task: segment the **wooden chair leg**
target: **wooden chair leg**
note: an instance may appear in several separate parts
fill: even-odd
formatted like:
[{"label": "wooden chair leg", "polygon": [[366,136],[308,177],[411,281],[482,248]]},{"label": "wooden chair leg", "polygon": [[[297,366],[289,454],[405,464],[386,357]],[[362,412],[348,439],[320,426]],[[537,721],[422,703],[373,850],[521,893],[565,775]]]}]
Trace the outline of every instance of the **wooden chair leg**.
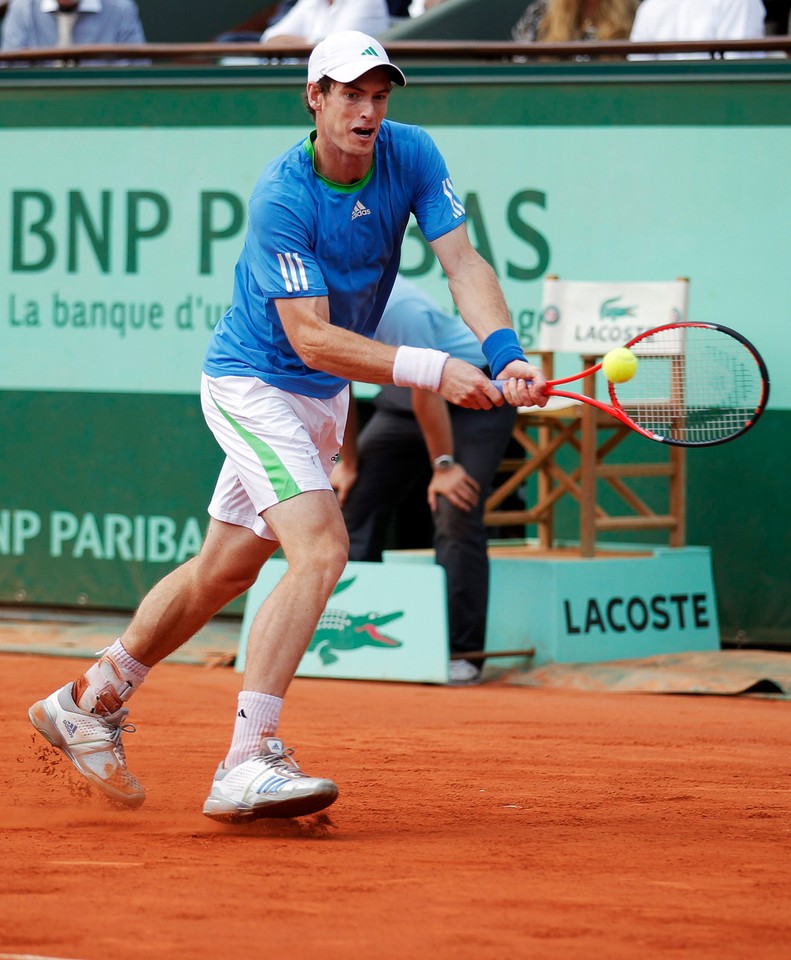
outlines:
[{"label": "wooden chair leg", "polygon": [[596,462],[597,452],[595,411],[587,406],[581,415],[581,483],[582,495],[580,505],[580,529],[579,536],[581,557],[589,558],[595,556],[595,524],[596,502]]},{"label": "wooden chair leg", "polygon": [[671,530],[669,542],[671,547],[682,547],[686,545],[686,449],[679,447],[671,447],[670,459],[672,467],[672,473],[670,479],[670,495],[669,511],[676,521],[675,527]]}]

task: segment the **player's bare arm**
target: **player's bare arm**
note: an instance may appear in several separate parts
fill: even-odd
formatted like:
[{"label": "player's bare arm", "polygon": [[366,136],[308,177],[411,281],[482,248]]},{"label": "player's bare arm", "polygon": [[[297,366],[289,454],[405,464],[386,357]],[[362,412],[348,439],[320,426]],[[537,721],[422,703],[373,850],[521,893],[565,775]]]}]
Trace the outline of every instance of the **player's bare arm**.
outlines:
[{"label": "player's bare arm", "polygon": [[367,338],[331,324],[327,297],[278,298],[275,303],[286,334],[293,348],[306,365],[346,379],[378,384],[392,383],[392,372],[397,348]]},{"label": "player's bare arm", "polygon": [[[507,306],[498,281],[492,268],[473,247],[469,240],[465,224],[461,225],[430,243],[448,278],[450,291],[462,318],[483,343],[495,331],[511,331],[512,326]],[[513,405],[533,405],[544,406],[547,402],[545,378],[542,371],[522,358],[509,359],[500,369],[491,371],[494,376],[507,381],[502,392],[506,401]]]},{"label": "player's bare arm", "polygon": [[[343,378],[377,384],[428,385],[400,378],[396,360],[400,349],[403,369],[404,351],[413,351],[410,355],[421,361],[428,355],[439,352],[409,348],[398,348],[369,339],[330,323],[327,297],[305,297],[292,299],[284,298],[275,301],[285,331],[292,346],[306,365]],[[486,409],[503,404],[503,396],[477,368],[455,358],[440,359],[434,356],[431,361],[440,364],[435,383],[430,388],[452,403],[475,409]],[[419,369],[415,376],[422,376]]]}]

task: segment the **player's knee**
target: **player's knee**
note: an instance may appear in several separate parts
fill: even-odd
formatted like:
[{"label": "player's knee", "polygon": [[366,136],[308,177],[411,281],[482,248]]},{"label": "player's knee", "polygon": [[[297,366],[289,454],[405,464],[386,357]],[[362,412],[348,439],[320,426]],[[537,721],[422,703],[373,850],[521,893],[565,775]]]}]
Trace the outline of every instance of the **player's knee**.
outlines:
[{"label": "player's knee", "polygon": [[309,549],[292,551],[287,556],[290,570],[313,583],[313,588],[317,593],[329,596],[343,573],[348,559],[348,539],[345,534],[331,537],[320,536],[311,545]]},{"label": "player's knee", "polygon": [[219,564],[203,563],[198,566],[196,572],[202,589],[207,593],[223,598],[233,599],[249,589],[256,581],[262,564],[256,562],[237,562],[233,563]]},{"label": "player's knee", "polygon": [[349,543],[348,536],[344,535],[333,538],[330,543],[326,544],[322,554],[322,558],[328,574],[328,578],[333,580],[333,585],[341,576],[348,560],[349,550]]},{"label": "player's knee", "polygon": [[257,564],[255,566],[235,571],[230,576],[227,581],[229,589],[235,597],[249,589],[256,583],[261,566]]},{"label": "player's knee", "polygon": [[289,575],[293,576],[293,583],[300,583],[299,590],[302,596],[306,596],[324,606],[332,595],[342,575],[326,567],[315,566],[311,569],[303,571],[289,569]]}]

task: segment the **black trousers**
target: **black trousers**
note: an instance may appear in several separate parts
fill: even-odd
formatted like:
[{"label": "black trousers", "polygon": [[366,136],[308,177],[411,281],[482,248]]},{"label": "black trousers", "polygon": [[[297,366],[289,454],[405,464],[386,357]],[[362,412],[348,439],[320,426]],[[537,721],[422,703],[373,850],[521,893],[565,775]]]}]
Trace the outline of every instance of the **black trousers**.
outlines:
[{"label": "black trousers", "polygon": [[[477,506],[469,512],[458,509],[441,496],[435,513],[433,538],[436,560],[446,572],[450,649],[456,654],[484,649],[489,588],[489,568],[487,550],[487,532],[483,522],[484,503],[511,436],[517,411],[509,405],[487,411],[477,411],[450,405],[455,458],[480,485],[481,495]],[[398,507],[420,491],[423,499],[432,474],[431,465],[419,425],[411,413],[377,409],[358,437],[359,478],[344,507],[344,515],[350,538],[350,560],[381,561],[389,526]],[[383,392],[405,388],[385,387]]]}]

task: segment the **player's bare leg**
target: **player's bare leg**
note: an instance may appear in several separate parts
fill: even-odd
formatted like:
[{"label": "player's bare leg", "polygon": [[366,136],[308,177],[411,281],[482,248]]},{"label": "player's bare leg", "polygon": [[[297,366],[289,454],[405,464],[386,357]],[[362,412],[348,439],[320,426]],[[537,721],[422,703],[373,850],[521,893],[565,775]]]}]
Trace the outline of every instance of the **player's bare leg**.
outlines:
[{"label": "player's bare leg", "polygon": [[247,528],[211,519],[200,553],[162,579],[142,601],[129,626],[120,639],[129,654],[142,663],[152,667],[185,643],[215,615],[254,583],[261,567],[279,545],[275,541],[261,539]]},{"label": "player's bare leg", "polygon": [[278,545],[258,538],[248,529],[212,520],[200,554],[164,578],[145,598],[127,631],[85,675],[33,705],[28,713],[32,723],[45,738],[68,757],[82,776],[112,799],[134,808],[144,802],[145,790],[128,768],[121,739],[122,731],[132,732],[135,728],[126,722],[126,701],[143,679],[148,668],[178,648],[230,601],[253,583],[262,563]]},{"label": "player's bare leg", "polygon": [[283,697],[299,663],[312,638],[319,619],[344,569],[348,555],[348,534],[334,493],[330,491],[315,491],[302,494],[274,506],[264,513],[265,520],[277,536],[288,563],[288,570],[261,607],[253,621],[248,638],[244,681],[245,687]]},{"label": "player's bare leg", "polygon": [[[266,522],[277,535],[288,562],[288,570],[257,613],[249,632],[244,683],[244,689],[282,698],[313,635],[319,618],[344,568],[348,552],[347,534],[334,492],[316,491],[300,495],[270,508],[264,515]],[[304,815],[325,808],[337,798],[337,787],[331,780],[306,776],[277,737],[264,736],[256,755],[227,770],[220,764],[203,813],[220,822],[236,823],[264,817],[286,817]]]}]

